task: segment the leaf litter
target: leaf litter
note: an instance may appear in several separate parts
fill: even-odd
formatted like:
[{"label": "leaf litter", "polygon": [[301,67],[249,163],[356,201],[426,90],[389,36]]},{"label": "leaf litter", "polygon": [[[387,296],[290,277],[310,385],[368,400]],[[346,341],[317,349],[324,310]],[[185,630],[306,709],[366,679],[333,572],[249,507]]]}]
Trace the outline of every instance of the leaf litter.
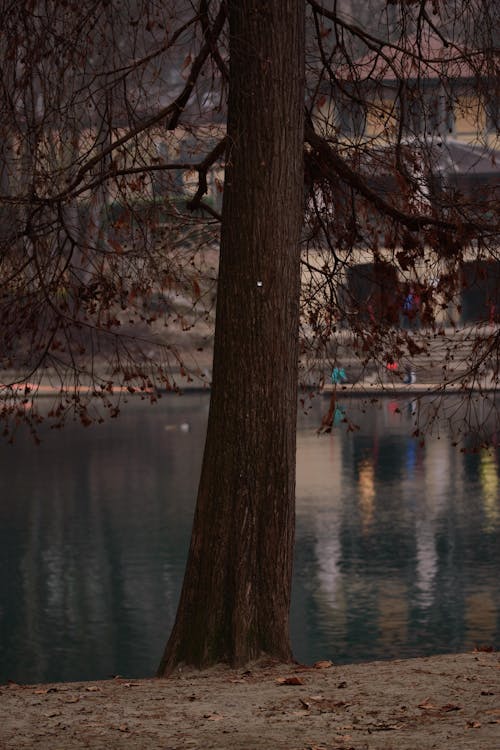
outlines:
[{"label": "leaf litter", "polygon": [[275,750],[427,750],[431,747],[453,747],[462,750],[498,750],[500,713],[500,656],[494,651],[338,666],[326,660],[311,666],[274,664],[268,660],[238,671],[220,667],[204,671],[180,671],[168,680],[119,678],[98,682],[49,685],[0,685],[0,749],[5,750],[78,750],[89,747],[98,750],[188,750],[246,750],[269,747]]}]

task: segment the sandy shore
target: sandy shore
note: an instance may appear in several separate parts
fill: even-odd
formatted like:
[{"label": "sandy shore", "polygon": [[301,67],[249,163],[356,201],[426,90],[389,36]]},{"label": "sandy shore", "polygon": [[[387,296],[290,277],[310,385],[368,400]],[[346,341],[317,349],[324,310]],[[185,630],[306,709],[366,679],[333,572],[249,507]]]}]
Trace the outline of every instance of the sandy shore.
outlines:
[{"label": "sandy shore", "polygon": [[498,750],[500,746],[500,654],[477,652],[473,653],[342,666],[321,662],[313,667],[267,664],[257,664],[246,670],[214,669],[202,672],[181,672],[166,680],[129,680],[121,678],[105,681],[32,686],[9,684],[0,687],[0,749],[7,750],[38,749],[42,750],[113,749],[180,750],[193,748],[299,750],[431,750]]}]

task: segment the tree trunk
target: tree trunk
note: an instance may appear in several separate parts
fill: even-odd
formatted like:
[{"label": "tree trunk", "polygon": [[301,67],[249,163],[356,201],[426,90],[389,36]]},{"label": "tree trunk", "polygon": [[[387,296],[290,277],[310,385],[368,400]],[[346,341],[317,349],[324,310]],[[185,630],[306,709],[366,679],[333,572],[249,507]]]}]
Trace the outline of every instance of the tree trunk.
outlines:
[{"label": "tree trunk", "polygon": [[294,540],[298,331],[300,280],[299,239],[303,208],[304,0],[265,1],[261,0],[229,0],[230,82],[228,121],[229,144],[224,192],[212,392],[204,457],[187,566],[176,621],[157,674],[166,675],[180,663],[201,667],[220,662],[238,666],[265,655],[288,661],[291,657],[288,625]]}]

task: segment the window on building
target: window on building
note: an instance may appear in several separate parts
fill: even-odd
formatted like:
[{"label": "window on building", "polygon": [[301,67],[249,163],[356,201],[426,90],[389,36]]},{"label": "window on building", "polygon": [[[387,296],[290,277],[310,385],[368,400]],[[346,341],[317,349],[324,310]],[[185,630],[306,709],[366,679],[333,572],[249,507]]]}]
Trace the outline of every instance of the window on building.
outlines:
[{"label": "window on building", "polygon": [[461,317],[462,323],[488,323],[492,325],[500,322],[500,263],[496,261],[477,261],[464,262],[462,274]]},{"label": "window on building", "polygon": [[496,97],[486,103],[486,127],[489,132],[496,134],[500,132],[500,101]]},{"label": "window on building", "polygon": [[366,121],[366,117],[364,107],[360,102],[352,100],[344,100],[337,110],[337,124],[341,135],[347,137],[355,139],[363,136],[365,131]]},{"label": "window on building", "polygon": [[445,98],[438,89],[433,86],[424,91],[419,87],[407,86],[401,94],[399,99],[400,103],[399,109],[402,120],[402,129],[405,134],[411,136],[424,136],[445,135],[450,129],[450,109],[447,105]]},{"label": "window on building", "polygon": [[348,290],[350,305],[359,319],[374,322],[381,321],[389,325],[399,325],[401,306],[401,294],[400,285],[396,268],[387,262],[377,261],[378,262],[356,265],[348,270]]},{"label": "window on building", "polygon": [[319,100],[315,112],[314,118],[316,127],[321,134],[326,137],[337,136],[355,139],[363,136],[365,128],[365,114],[363,106],[359,101],[340,95],[336,100],[326,96]]}]

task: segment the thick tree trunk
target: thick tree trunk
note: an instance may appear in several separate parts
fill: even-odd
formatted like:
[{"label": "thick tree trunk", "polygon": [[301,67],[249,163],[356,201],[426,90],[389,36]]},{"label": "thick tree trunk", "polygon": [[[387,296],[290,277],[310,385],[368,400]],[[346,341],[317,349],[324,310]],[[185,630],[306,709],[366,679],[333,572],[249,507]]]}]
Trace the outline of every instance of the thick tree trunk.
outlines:
[{"label": "thick tree trunk", "polygon": [[212,393],[205,451],[188,561],[176,621],[157,674],[166,675],[180,662],[202,667],[219,661],[239,666],[265,654],[288,661],[291,657],[288,622],[291,586],[294,531],[298,333],[300,275],[299,238],[303,207],[303,154],[304,0],[265,1],[240,0],[228,3],[230,26],[230,86],[228,123],[229,147],[226,165]]}]

